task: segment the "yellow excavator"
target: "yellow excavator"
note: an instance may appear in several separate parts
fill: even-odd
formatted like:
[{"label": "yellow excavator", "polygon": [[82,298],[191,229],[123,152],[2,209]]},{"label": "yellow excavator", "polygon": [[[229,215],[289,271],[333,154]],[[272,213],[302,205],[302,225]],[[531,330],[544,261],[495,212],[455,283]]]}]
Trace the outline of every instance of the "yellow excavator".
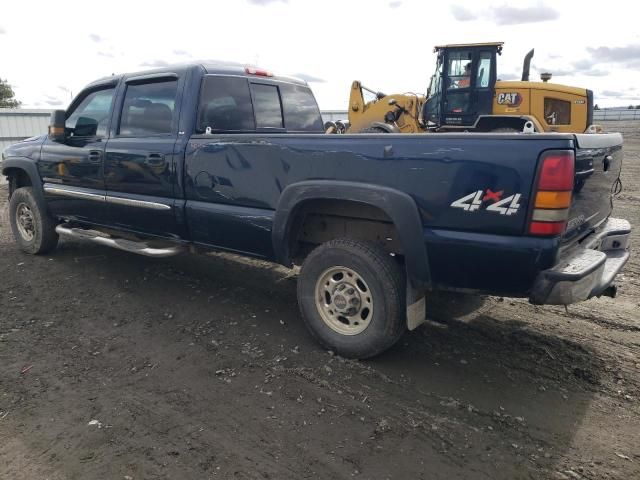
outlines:
[{"label": "yellow excavator", "polygon": [[[473,44],[456,44],[436,46],[437,62],[426,97],[411,93],[387,95],[367,89],[358,80],[352,83],[348,113],[348,124],[328,125],[328,130],[358,133],[376,132],[403,133],[467,131],[486,132],[595,132],[599,128],[593,125],[593,94],[591,90],[550,83],[551,73],[541,73],[541,82],[529,81],[530,65],[534,49],[525,56],[521,81],[502,81],[497,78],[496,59],[502,53],[503,42]],[[365,101],[365,90],[376,97],[370,101]]]}]

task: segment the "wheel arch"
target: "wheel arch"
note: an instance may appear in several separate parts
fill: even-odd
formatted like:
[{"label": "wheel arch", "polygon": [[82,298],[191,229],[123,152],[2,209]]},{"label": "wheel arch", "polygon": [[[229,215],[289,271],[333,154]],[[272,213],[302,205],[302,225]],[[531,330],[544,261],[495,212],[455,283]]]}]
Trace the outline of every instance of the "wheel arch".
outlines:
[{"label": "wheel arch", "polygon": [[308,202],[322,200],[339,200],[361,203],[380,210],[391,220],[398,234],[403,253],[408,277],[414,287],[422,289],[430,287],[431,281],[427,253],[424,241],[421,218],[415,201],[407,194],[391,188],[375,185],[355,182],[320,180],[295,183],[285,188],[277,205],[272,232],[273,249],[276,261],[288,267],[292,266],[291,244],[292,236],[300,209]]},{"label": "wheel arch", "polygon": [[[16,179],[21,183],[10,182],[10,197],[15,187],[19,188],[23,186],[32,186],[34,195],[40,204],[45,205],[42,184],[36,165],[32,160],[26,158],[16,157],[11,157],[6,159],[2,163],[2,175]],[[27,178],[30,184],[22,184]]]}]

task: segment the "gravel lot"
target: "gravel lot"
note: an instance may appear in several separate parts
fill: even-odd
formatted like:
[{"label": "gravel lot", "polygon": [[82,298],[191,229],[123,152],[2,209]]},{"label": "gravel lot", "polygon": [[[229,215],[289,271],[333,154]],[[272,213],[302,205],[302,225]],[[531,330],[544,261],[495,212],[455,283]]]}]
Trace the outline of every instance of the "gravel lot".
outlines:
[{"label": "gravel lot", "polygon": [[623,175],[624,190],[617,200],[615,214],[634,223],[634,254],[619,281],[619,297],[596,299],[567,308],[530,306],[525,300],[447,296],[432,297],[429,307],[433,321],[406,335],[391,351],[369,362],[347,361],[320,349],[305,332],[295,303],[295,276],[281,267],[228,255],[188,256],[157,260],[67,240],[50,256],[34,257],[21,254],[13,243],[6,219],[6,185],[0,187],[0,473],[2,479],[299,479],[303,478],[424,479],[623,479],[640,478],[640,210],[640,136],[637,125],[606,125],[625,132],[626,158]]}]

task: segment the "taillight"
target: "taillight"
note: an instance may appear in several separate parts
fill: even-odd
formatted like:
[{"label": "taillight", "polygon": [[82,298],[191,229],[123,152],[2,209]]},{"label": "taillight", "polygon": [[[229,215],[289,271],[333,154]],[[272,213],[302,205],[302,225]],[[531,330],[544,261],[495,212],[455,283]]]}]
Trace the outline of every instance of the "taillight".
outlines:
[{"label": "taillight", "polygon": [[553,236],[562,234],[566,227],[574,182],[575,160],[573,150],[565,151],[550,151],[544,154],[540,168],[535,193],[534,209],[529,228],[529,233],[533,235],[546,236]]},{"label": "taillight", "polygon": [[244,71],[248,74],[259,76],[269,77],[273,77],[273,73],[267,71],[262,69],[258,69],[250,67],[246,67]]}]

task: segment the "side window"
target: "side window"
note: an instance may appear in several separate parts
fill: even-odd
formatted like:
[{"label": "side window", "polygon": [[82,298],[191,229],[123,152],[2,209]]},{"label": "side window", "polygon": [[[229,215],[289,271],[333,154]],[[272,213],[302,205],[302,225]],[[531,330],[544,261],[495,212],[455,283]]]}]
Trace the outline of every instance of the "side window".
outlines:
[{"label": "side window", "polygon": [[115,88],[107,88],[109,89],[98,90],[88,94],[68,117],[65,126],[71,137],[106,137],[108,125]]},{"label": "side window", "polygon": [[302,85],[282,84],[280,87],[284,112],[285,125],[288,131],[297,132],[312,132],[323,133],[324,129],[320,112],[314,97],[310,89]]},{"label": "side window", "polygon": [[571,102],[552,98],[545,97],[544,102],[544,112],[545,120],[548,125],[569,125],[571,122]]},{"label": "side window", "polygon": [[491,71],[491,59],[492,55],[491,52],[481,52],[479,60],[477,76],[476,81],[476,87],[481,88],[486,88],[489,86]]},{"label": "side window", "polygon": [[204,133],[208,127],[215,131],[240,131],[255,130],[255,124],[248,80],[240,77],[206,76],[203,84],[198,111],[197,133]]},{"label": "side window", "polygon": [[171,80],[149,83],[131,84],[127,85],[118,134],[125,136],[142,136],[168,134],[172,133],[172,125],[175,112],[175,105],[177,90],[177,80]]},{"label": "side window", "polygon": [[428,91],[428,97],[431,97],[441,93],[442,73],[442,63],[439,61],[437,65],[436,70],[434,74],[431,78],[430,85]]},{"label": "side window", "polygon": [[448,68],[448,76],[447,89],[452,89],[467,88],[470,86],[471,72],[471,52],[467,51],[453,51],[449,53]]},{"label": "side window", "polygon": [[283,122],[281,104],[277,86],[261,84],[251,84],[254,102],[254,108],[256,124],[256,128],[283,128]]}]

